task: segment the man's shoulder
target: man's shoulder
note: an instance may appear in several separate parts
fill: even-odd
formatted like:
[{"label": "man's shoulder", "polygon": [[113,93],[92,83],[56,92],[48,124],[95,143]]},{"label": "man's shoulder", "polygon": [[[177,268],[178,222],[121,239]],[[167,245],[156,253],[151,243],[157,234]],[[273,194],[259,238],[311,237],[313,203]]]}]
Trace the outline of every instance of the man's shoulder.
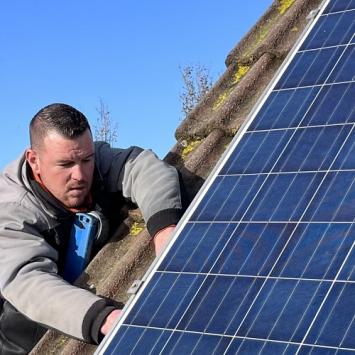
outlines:
[{"label": "man's shoulder", "polygon": [[27,191],[26,184],[24,179],[25,169],[25,161],[24,156],[22,156],[8,164],[0,174],[0,191],[1,199],[0,203],[8,201],[19,201],[23,198]]},{"label": "man's shoulder", "polygon": [[0,174],[0,194],[1,198],[0,203],[0,215],[8,212],[21,214],[20,210],[24,210],[27,214],[38,213],[39,206],[37,201],[31,191],[26,172],[26,163],[24,157],[21,157],[10,163]]},{"label": "man's shoulder", "polygon": [[22,229],[24,225],[28,225],[40,227],[42,229],[48,225],[48,219],[43,209],[32,193],[23,186],[14,184],[11,186],[4,184],[0,177],[0,194],[2,197],[0,203],[0,230],[6,225],[10,224],[13,226],[17,225],[19,227],[13,227]]},{"label": "man's shoulder", "polygon": [[133,146],[126,148],[121,148],[111,147],[108,143],[100,141],[94,141],[95,151],[95,156],[96,164],[100,171],[104,172],[104,173],[111,169],[112,166],[117,167],[122,167],[128,159],[133,159],[139,155],[144,149],[137,146]]}]

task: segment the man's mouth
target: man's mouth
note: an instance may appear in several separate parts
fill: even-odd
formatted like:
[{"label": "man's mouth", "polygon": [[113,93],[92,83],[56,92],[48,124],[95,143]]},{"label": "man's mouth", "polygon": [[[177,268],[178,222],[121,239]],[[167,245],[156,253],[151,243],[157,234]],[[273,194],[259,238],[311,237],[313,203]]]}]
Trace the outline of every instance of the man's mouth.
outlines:
[{"label": "man's mouth", "polygon": [[83,193],[81,192],[85,191],[85,186],[75,186],[77,187],[73,187],[69,188],[69,192],[71,193],[78,194]]}]

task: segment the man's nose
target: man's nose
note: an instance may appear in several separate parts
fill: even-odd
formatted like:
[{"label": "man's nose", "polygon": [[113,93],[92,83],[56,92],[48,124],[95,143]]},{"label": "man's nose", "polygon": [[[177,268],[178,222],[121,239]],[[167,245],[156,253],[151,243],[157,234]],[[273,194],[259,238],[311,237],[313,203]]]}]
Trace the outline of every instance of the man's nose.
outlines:
[{"label": "man's nose", "polygon": [[71,175],[72,179],[79,181],[85,180],[84,179],[84,171],[80,164],[75,164],[72,168]]}]

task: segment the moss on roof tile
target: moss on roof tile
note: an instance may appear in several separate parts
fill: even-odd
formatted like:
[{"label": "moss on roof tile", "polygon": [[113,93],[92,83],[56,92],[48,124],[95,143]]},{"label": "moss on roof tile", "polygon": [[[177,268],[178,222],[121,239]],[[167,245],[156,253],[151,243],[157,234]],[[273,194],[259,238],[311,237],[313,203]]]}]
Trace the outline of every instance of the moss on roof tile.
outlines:
[{"label": "moss on roof tile", "polygon": [[130,235],[135,236],[142,232],[145,228],[145,226],[144,222],[134,222],[131,227],[130,230]]},{"label": "moss on roof tile", "polygon": [[184,149],[182,151],[181,156],[183,160],[186,160],[187,156],[193,151],[201,144],[202,140],[200,139],[196,139],[196,140],[188,142],[181,143],[184,145]]},{"label": "moss on roof tile", "polygon": [[246,74],[249,71],[250,67],[249,65],[242,65],[238,64],[238,68],[236,72],[234,74],[232,82],[233,85],[237,84]]},{"label": "moss on roof tile", "polygon": [[279,0],[279,4],[278,9],[279,13],[282,15],[287,11],[289,7],[291,7],[295,0]]}]

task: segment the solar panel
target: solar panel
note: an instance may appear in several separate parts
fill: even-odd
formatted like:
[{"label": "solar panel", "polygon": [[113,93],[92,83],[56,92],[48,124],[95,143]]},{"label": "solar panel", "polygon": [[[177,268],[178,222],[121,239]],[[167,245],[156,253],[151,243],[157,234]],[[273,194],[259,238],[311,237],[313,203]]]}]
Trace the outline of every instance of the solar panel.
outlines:
[{"label": "solar panel", "polygon": [[354,48],[355,0],[334,0],[325,2],[315,21],[309,28],[249,121],[238,135],[179,226],[172,243],[155,265],[141,289],[110,336],[98,348],[97,353],[104,354],[347,354],[355,352],[355,225],[355,132],[354,128],[355,74]]}]

